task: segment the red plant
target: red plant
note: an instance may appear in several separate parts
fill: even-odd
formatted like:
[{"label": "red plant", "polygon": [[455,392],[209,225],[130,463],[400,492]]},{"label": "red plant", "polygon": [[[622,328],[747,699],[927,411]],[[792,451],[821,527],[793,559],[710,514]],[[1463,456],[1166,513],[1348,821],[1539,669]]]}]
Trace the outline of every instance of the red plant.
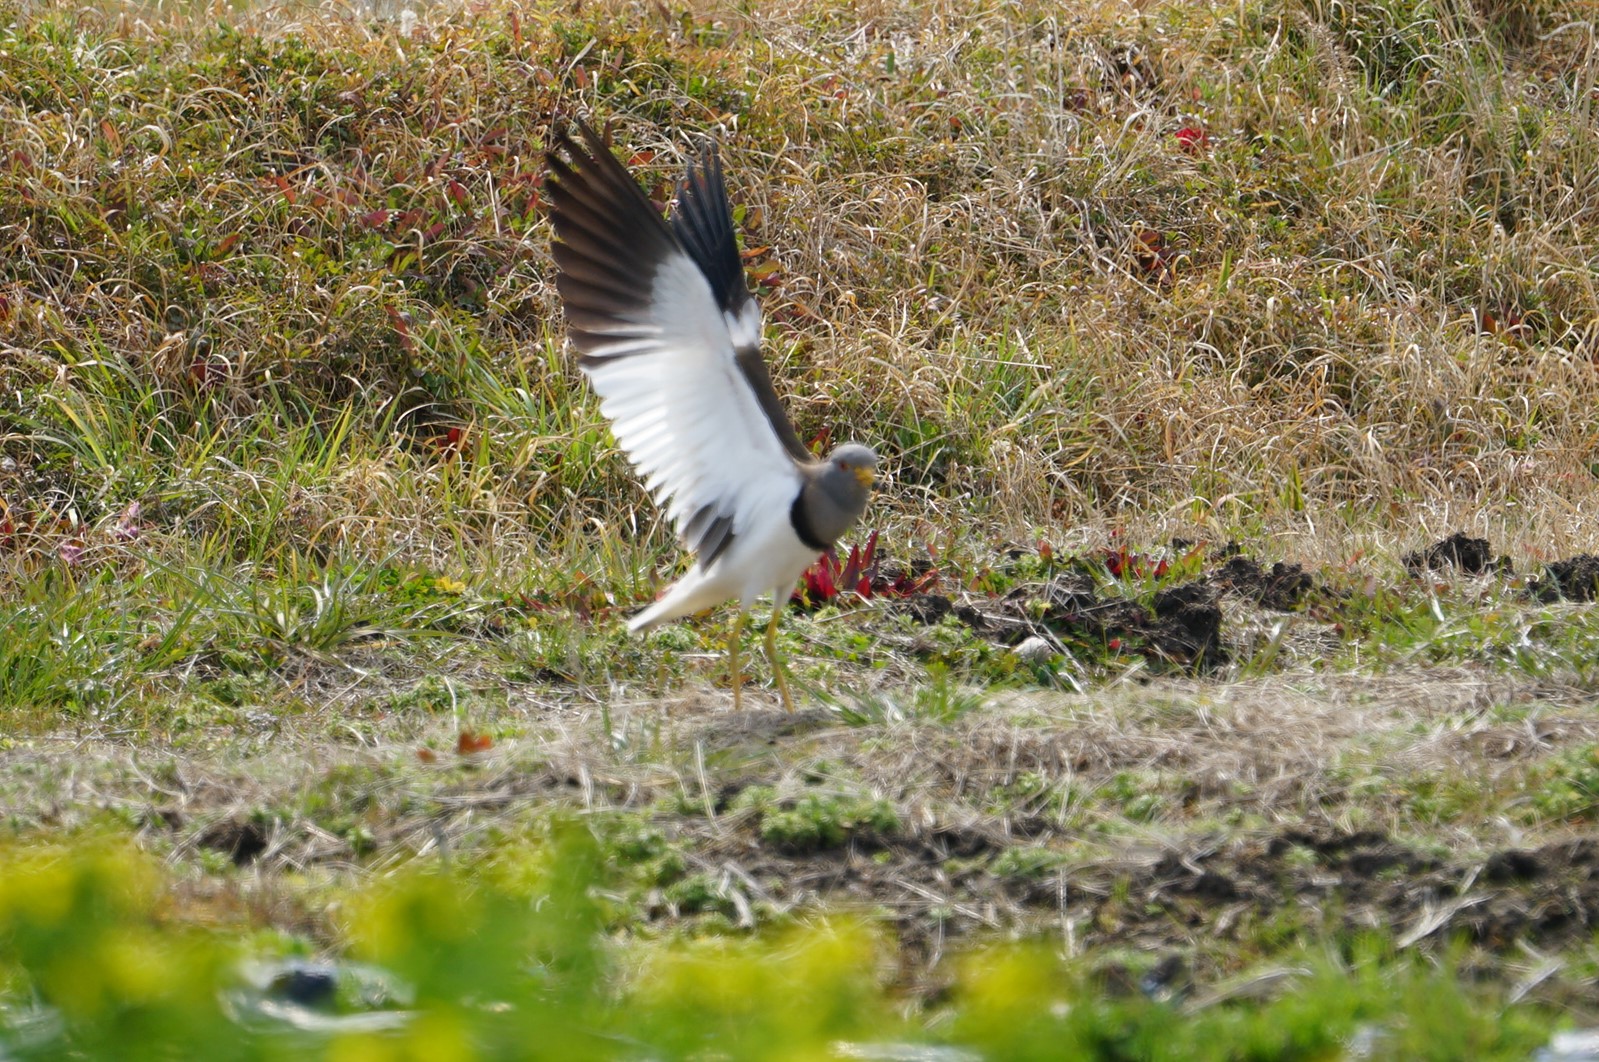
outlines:
[{"label": "red plant", "polygon": [[1107,547],[1101,554],[1107,570],[1114,578],[1160,578],[1165,576],[1169,568],[1169,562],[1163,558],[1151,565],[1147,556],[1117,547]]},{"label": "red plant", "polygon": [[1174,135],[1182,150],[1190,154],[1197,154],[1201,150],[1209,145],[1210,139],[1207,132],[1202,128],[1195,126],[1186,126],[1176,131]]},{"label": "red plant", "polygon": [[1511,308],[1498,315],[1486,309],[1477,312],[1478,329],[1481,334],[1500,336],[1514,342],[1521,340],[1530,330],[1522,314],[1518,310]]},{"label": "red plant", "polygon": [[[1156,559],[1113,543],[1100,551],[1100,558],[1113,578],[1150,579],[1164,578],[1170,570],[1171,561],[1164,557]],[[1177,564],[1186,565],[1203,556],[1206,548],[1202,543],[1189,548],[1177,558]],[[1113,538],[1119,538],[1119,534],[1113,531]]]},{"label": "red plant", "polygon": [[795,592],[794,599],[814,605],[833,602],[844,593],[853,593],[866,600],[874,596],[905,597],[924,591],[936,581],[938,574],[934,568],[922,571],[906,570],[897,572],[890,576],[882,574],[877,548],[880,532],[875,530],[869,534],[864,548],[858,545],[851,547],[847,560],[841,563],[835,550],[827,550],[803,575],[800,587]]},{"label": "red plant", "polygon": [[469,436],[466,427],[457,425],[450,427],[443,433],[422,437],[422,443],[446,459],[457,457],[466,450]]},{"label": "red plant", "polygon": [[875,530],[869,535],[864,551],[858,546],[852,546],[847,562],[840,564],[836,551],[829,549],[804,573],[800,590],[806,600],[815,603],[831,602],[844,592],[852,591],[867,599],[872,594],[872,579],[877,573],[876,547],[879,533]]}]

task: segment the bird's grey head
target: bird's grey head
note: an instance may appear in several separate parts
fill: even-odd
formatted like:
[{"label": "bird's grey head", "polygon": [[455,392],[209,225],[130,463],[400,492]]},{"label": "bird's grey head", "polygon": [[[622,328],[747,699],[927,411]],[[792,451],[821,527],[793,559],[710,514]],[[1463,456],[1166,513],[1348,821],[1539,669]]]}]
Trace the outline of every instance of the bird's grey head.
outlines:
[{"label": "bird's grey head", "polygon": [[806,510],[805,516],[814,535],[820,542],[831,545],[857,521],[865,509],[875,482],[878,459],[874,451],[864,445],[849,443],[835,448],[820,464],[804,489],[800,503]]},{"label": "bird's grey head", "polygon": [[873,450],[861,444],[847,443],[835,448],[826,459],[827,468],[821,477],[828,494],[842,506],[853,502],[856,517],[862,512],[876,481],[877,456]]}]

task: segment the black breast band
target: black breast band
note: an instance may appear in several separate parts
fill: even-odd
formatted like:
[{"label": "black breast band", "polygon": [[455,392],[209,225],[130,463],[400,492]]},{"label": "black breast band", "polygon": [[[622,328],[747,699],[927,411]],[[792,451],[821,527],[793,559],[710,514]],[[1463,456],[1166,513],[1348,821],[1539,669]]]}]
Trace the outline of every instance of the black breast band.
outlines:
[{"label": "black breast band", "polygon": [[808,548],[821,552],[831,547],[832,543],[822,541],[814,530],[805,503],[805,493],[802,487],[791,506],[789,516],[792,527],[800,541]]}]

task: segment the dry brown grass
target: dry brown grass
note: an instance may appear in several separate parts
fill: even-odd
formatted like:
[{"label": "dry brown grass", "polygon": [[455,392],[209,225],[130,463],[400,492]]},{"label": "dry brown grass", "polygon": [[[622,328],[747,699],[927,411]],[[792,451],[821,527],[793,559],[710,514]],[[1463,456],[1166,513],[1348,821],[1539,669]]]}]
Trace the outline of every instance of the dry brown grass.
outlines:
[{"label": "dry brown grass", "polygon": [[[953,528],[991,542],[1034,532],[1081,544],[1123,527],[1137,537],[1271,538],[1275,550],[1314,562],[1393,554],[1459,527],[1521,555],[1562,555],[1592,546],[1598,394],[1594,356],[1592,97],[1598,66],[1581,6],[1544,5],[1531,20],[1462,5],[1358,15],[1320,4],[1090,6],[1069,16],[1037,4],[695,5],[676,12],[613,0],[580,9],[438,6],[423,12],[266,5],[226,17],[251,46],[218,41],[215,11],[26,9],[89,42],[76,67],[53,45],[30,46],[1,87],[0,130],[19,153],[7,173],[6,380],[31,409],[54,378],[72,389],[84,357],[111,358],[178,419],[195,408],[192,342],[204,335],[209,422],[242,439],[270,433],[281,398],[313,419],[353,406],[355,435],[388,425],[425,438],[453,423],[474,432],[475,468],[441,468],[402,439],[375,437],[299,480],[285,541],[515,565],[561,551],[595,518],[616,535],[654,524],[614,456],[593,473],[559,466],[563,450],[586,459],[600,439],[592,405],[562,357],[543,223],[525,212],[547,122],[556,112],[608,119],[628,152],[656,152],[649,179],[671,177],[701,134],[722,138],[749,246],[770,246],[774,357],[802,428],[861,436],[887,452],[896,487],[879,501],[878,519],[902,534]],[[133,497],[169,494],[182,517],[192,482],[152,475],[67,482],[49,504],[91,522]],[[435,210],[454,179],[470,205],[391,237],[422,249],[416,276],[384,270],[359,219],[376,208]],[[250,509],[251,455],[219,473],[178,431],[176,465],[222,508]],[[287,71],[266,81],[208,58],[258,49]],[[13,428],[6,449],[28,468],[49,458]],[[1191,152],[1174,134],[1185,126],[1207,135]],[[414,371],[441,378],[417,393]]]}]

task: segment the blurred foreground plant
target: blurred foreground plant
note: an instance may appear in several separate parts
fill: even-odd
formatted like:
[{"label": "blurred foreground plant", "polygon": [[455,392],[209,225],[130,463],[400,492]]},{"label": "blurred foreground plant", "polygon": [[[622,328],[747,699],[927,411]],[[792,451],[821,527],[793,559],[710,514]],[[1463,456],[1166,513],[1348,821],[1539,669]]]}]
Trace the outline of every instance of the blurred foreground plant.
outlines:
[{"label": "blurred foreground plant", "polygon": [[[1451,974],[1382,943],[1305,955],[1272,975],[1283,990],[1267,1001],[1219,993],[1211,1000],[1160,999],[1093,977],[1042,946],[975,946],[961,962],[945,1003],[922,1025],[883,985],[885,948],[867,928],[850,919],[811,919],[775,933],[623,947],[609,932],[603,849],[585,827],[562,826],[549,839],[482,867],[399,871],[340,906],[354,963],[293,968],[253,989],[243,986],[253,957],[221,931],[183,925],[153,859],[98,838],[73,847],[15,848],[0,855],[0,1058],[207,1059],[804,1059],[915,1057],[959,1059],[1326,1059],[1357,1039],[1380,1044],[1389,1057],[1452,1059],[1524,1058],[1547,1037],[1548,1018],[1530,1007],[1487,1007]],[[365,985],[357,1000],[314,991],[319,979]]]}]

